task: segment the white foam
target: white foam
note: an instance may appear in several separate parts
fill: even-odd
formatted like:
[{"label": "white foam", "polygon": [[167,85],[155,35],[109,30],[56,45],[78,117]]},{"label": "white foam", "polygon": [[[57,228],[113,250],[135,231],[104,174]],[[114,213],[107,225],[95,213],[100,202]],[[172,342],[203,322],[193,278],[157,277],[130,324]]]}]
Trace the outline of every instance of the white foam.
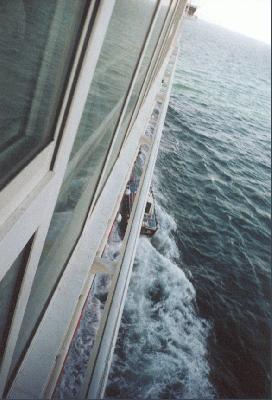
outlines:
[{"label": "white foam", "polygon": [[175,221],[162,208],[158,207],[159,220],[161,228],[151,241],[144,237],[140,239],[130,286],[126,302],[123,320],[121,326],[121,335],[117,345],[108,384],[108,393],[118,393],[117,397],[144,398],[206,398],[211,398],[215,396],[215,392],[209,380],[209,366],[207,358],[207,340],[210,328],[208,323],[197,315],[195,304],[195,289],[182,270],[180,265],[176,265],[173,260],[178,258],[178,250],[171,233],[176,227]]}]

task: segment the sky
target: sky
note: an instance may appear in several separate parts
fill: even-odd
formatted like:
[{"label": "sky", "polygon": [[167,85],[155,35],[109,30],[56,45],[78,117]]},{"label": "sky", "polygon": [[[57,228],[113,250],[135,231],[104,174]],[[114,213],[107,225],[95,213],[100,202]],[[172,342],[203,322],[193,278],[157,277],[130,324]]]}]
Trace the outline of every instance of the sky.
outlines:
[{"label": "sky", "polygon": [[191,0],[191,3],[198,6],[196,14],[199,18],[245,35],[267,43],[271,44],[271,0]]}]

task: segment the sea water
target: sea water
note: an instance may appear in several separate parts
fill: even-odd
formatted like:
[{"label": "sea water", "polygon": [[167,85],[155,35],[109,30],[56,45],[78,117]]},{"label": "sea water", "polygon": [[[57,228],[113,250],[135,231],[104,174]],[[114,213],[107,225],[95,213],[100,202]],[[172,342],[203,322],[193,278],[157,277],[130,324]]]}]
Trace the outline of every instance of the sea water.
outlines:
[{"label": "sea water", "polygon": [[141,236],[108,382],[106,397],[119,398],[163,399],[236,398],[268,398],[270,393],[270,237],[270,194],[270,73],[271,69],[270,46],[198,20],[186,20],[181,37],[181,49],[159,154],[155,170],[153,186],[157,202],[160,228],[151,241]]}]

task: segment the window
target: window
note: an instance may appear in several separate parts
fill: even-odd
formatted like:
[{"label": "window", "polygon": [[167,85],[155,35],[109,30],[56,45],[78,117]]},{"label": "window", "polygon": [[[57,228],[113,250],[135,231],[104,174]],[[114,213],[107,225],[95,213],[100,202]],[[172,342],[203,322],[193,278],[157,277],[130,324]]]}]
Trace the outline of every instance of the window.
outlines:
[{"label": "window", "polygon": [[53,129],[57,114],[59,101],[62,96],[67,73],[73,58],[74,49],[83,17],[85,13],[86,0],[0,0],[0,128],[1,132],[0,141],[0,188],[6,184],[39,152],[52,140]]},{"label": "window", "polygon": [[[143,61],[140,68],[137,80],[134,86],[127,109],[126,114],[120,129],[117,139],[114,144],[112,155],[107,167],[107,173],[110,171],[114,164],[117,158],[123,142],[125,136],[135,107],[143,84],[147,73],[148,68],[151,62],[153,54],[155,50],[162,29],[165,21],[171,0],[166,0],[161,7],[157,16],[157,19],[151,36],[144,55]],[[107,177],[106,173],[105,179]]]},{"label": "window", "polygon": [[182,15],[186,2],[183,2],[178,5],[183,7],[181,8],[180,6],[178,12],[174,19],[171,22],[170,28],[168,33],[167,38],[164,44],[163,50],[160,56],[159,62],[157,66],[154,74],[153,79],[154,80],[157,74],[163,63],[167,53],[169,50],[173,42],[173,39],[179,24],[181,15]]},{"label": "window", "polygon": [[17,347],[17,354],[21,353],[39,320],[54,290],[84,226],[85,220],[114,135],[116,123],[120,115],[141,49],[145,41],[147,32],[152,20],[157,3],[152,0],[117,0],[98,62],[85,107],[58,199],[37,271],[26,310]]},{"label": "window", "polygon": [[146,204],[145,210],[145,214],[148,214],[150,212],[151,208],[151,204],[152,203],[148,202]]},{"label": "window", "polygon": [[0,364],[4,353],[6,342],[9,332],[12,320],[13,314],[17,301],[28,258],[32,241],[32,238],[25,248],[24,248],[15,261],[9,269],[0,283]]}]

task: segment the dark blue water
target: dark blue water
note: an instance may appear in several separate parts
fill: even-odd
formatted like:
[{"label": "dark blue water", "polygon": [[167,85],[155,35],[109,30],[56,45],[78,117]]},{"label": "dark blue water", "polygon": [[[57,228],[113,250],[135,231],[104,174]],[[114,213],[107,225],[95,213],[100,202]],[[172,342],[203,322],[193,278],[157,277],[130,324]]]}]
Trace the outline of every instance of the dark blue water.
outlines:
[{"label": "dark blue water", "polygon": [[261,43],[202,22],[186,20],[183,31],[181,50],[154,179],[154,184],[159,210],[161,229],[151,241],[141,237],[139,245],[109,380],[107,394],[112,397],[133,398],[270,398],[271,349],[270,344],[270,233],[271,227],[270,208],[271,185],[270,172],[270,48]]}]

